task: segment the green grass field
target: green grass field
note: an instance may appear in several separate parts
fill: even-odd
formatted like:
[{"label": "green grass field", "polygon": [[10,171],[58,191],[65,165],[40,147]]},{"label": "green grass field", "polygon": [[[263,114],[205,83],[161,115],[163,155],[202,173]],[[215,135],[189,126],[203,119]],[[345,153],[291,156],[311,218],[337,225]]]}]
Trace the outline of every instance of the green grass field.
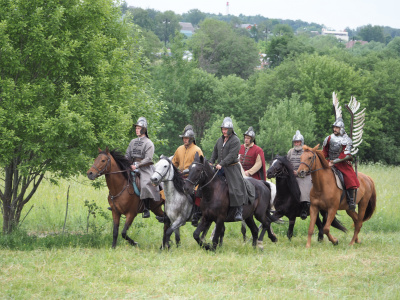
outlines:
[{"label": "green grass field", "polygon": [[[117,299],[157,298],[190,299],[194,298],[237,299],[296,298],[303,299],[327,298],[384,299],[400,299],[400,210],[398,180],[400,168],[377,165],[362,165],[358,170],[371,176],[375,181],[377,192],[377,210],[371,219],[365,223],[360,234],[362,243],[352,247],[348,246],[353,233],[351,220],[344,211],[339,212],[339,218],[350,231],[346,234],[332,228],[332,232],[339,240],[339,246],[333,246],[326,238],[319,244],[315,235],[310,249],[305,248],[309,220],[303,221],[298,218],[292,242],[286,238],[287,225],[273,224],[279,242],[273,245],[268,238],[264,239],[264,251],[254,250],[250,244],[242,241],[239,223],[227,225],[223,247],[212,253],[200,249],[192,237],[194,228],[189,224],[181,228],[182,245],[177,249],[174,245],[170,251],[160,251],[162,227],[153,216],[149,219],[136,218],[128,234],[140,244],[138,248],[131,247],[119,236],[117,249],[111,250],[112,234],[112,223],[110,218],[102,215],[111,216],[111,212],[107,211],[107,188],[96,190],[90,186],[89,180],[83,176],[65,181],[56,186],[46,182],[41,185],[33,200],[26,205],[22,217],[33,207],[16,233],[6,236],[0,234],[0,299],[64,298]],[[89,233],[86,233],[88,209],[85,200],[96,203],[99,210],[89,218]],[[64,235],[63,230],[68,187],[70,187],[68,215]]]}]

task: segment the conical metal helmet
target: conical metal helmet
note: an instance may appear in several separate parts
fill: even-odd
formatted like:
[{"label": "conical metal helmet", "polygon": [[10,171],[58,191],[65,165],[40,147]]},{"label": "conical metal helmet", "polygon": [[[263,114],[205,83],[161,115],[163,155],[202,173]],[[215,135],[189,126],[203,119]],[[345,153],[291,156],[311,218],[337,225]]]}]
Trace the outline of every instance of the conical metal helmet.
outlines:
[{"label": "conical metal helmet", "polygon": [[249,136],[251,138],[251,142],[254,142],[255,140],[255,133],[252,126],[251,125],[245,133],[244,132],[244,137],[247,136]]},{"label": "conical metal helmet", "polygon": [[225,117],[220,127],[222,128],[220,129],[225,128],[229,129],[228,130],[228,135],[230,135],[234,132],[233,129],[233,123],[231,118],[229,117]]},{"label": "conical metal helmet", "polygon": [[195,135],[192,125],[189,125],[185,126],[185,127],[182,135],[179,135],[179,137],[184,138],[184,137],[188,137],[189,139],[189,143],[195,142]]},{"label": "conical metal helmet", "polygon": [[303,134],[302,136],[299,130],[296,130],[296,132],[294,136],[293,135],[292,143],[293,145],[293,142],[297,141],[301,141],[301,146],[305,145],[304,144],[304,139]]},{"label": "conical metal helmet", "polygon": [[139,117],[137,122],[136,122],[135,126],[138,126],[142,127],[140,132],[141,134],[145,134],[145,132],[147,136],[147,129],[148,125],[147,121],[145,117]]},{"label": "conical metal helmet", "polygon": [[345,127],[344,122],[342,118],[343,117],[338,117],[332,125],[334,127],[339,127],[340,129],[340,135],[342,136],[345,132]]}]

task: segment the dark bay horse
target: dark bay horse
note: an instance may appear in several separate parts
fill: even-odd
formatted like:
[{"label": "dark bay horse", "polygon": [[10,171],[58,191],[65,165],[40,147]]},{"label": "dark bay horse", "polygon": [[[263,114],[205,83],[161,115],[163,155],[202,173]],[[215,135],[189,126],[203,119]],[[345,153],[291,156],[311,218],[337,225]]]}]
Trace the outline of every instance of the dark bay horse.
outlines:
[{"label": "dark bay horse", "polygon": [[[107,148],[104,152],[99,148],[99,154],[90,169],[87,171],[87,175],[90,180],[94,180],[102,175],[105,175],[107,185],[109,190],[108,201],[112,209],[113,223],[114,223],[112,248],[115,248],[117,242],[120,219],[121,215],[126,215],[126,221],[122,233],[122,237],[132,245],[137,247],[137,243],[126,234],[128,230],[137,214],[143,212],[144,204],[136,194],[134,191],[132,184],[132,179],[130,171],[130,163],[123,154],[115,150],[109,152]],[[163,212],[161,208],[162,202],[150,201],[150,209],[158,216],[162,216]]]},{"label": "dark bay horse", "polygon": [[[207,160],[202,156],[200,156],[196,153],[194,161],[189,169],[189,175],[185,182],[184,189],[186,193],[192,193],[195,186],[199,185],[203,195],[201,203],[202,217],[201,221],[194,233],[193,236],[199,245],[207,250],[215,250],[220,240],[224,233],[224,222],[234,222],[234,211],[229,209],[229,201],[228,186],[224,178],[217,175]],[[251,231],[253,239],[253,247],[257,246],[262,249],[263,234],[258,237],[258,229],[254,221],[253,216],[262,223],[263,227],[267,229],[269,238],[274,242],[278,241],[275,235],[272,231],[271,225],[270,208],[271,206],[270,201],[271,193],[267,183],[250,177],[249,181],[256,187],[256,198],[253,204],[247,204],[243,205],[243,218]],[[211,245],[204,243],[200,237],[200,234],[209,228],[212,222],[216,222],[216,229]]]},{"label": "dark bay horse", "polygon": [[[289,240],[293,237],[293,230],[297,217],[300,217],[301,210],[300,193],[299,185],[293,172],[293,168],[291,163],[286,156],[276,156],[270,167],[267,171],[267,177],[271,178],[275,177],[277,190],[276,196],[274,202],[275,211],[274,216],[278,218],[285,216],[289,219],[289,227],[287,233]],[[316,221],[316,225],[318,228],[318,241],[323,241],[323,223],[317,215]],[[332,226],[347,233],[347,230],[335,216],[335,218],[332,223]],[[327,213],[323,211],[319,211],[323,217],[324,222],[326,222]]]},{"label": "dark bay horse", "polygon": [[346,210],[347,214],[353,219],[354,225],[354,235],[349,245],[360,242],[358,235],[362,226],[362,223],[370,219],[374,212],[376,207],[376,192],[373,180],[368,176],[362,173],[358,172],[358,177],[360,184],[357,194],[356,202],[358,205],[358,213],[353,211],[348,210],[348,205],[346,200],[340,201],[342,192],[337,186],[335,176],[321,150],[317,150],[319,145],[313,148],[307,146],[303,146],[304,151],[301,157],[301,163],[297,173],[303,176],[308,172],[311,172],[313,186],[310,193],[311,206],[310,207],[310,223],[308,233],[307,248],[311,247],[311,238],[318,213],[321,209],[328,212],[327,220],[323,230],[330,240],[334,245],[338,244],[338,240],[330,234],[330,226],[336,214],[337,210]]}]

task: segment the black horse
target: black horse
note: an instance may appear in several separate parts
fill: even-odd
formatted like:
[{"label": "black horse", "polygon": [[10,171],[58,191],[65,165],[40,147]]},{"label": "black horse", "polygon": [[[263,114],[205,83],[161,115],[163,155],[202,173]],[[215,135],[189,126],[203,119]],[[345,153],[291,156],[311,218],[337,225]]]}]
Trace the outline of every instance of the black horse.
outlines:
[{"label": "black horse", "polygon": [[[197,184],[202,191],[202,199],[201,204],[202,218],[200,223],[193,234],[194,239],[198,242],[199,245],[207,250],[215,250],[219,242],[222,244],[222,237],[225,229],[224,222],[234,222],[234,211],[229,209],[229,199],[228,186],[224,177],[217,175],[207,160],[202,156],[200,156],[196,153],[194,161],[189,169],[189,175],[185,182],[184,189],[186,193],[192,193],[194,188]],[[258,229],[254,221],[253,216],[262,223],[263,229],[265,228],[271,241],[276,242],[277,239],[271,228],[271,221],[276,220],[269,214],[271,206],[270,201],[271,194],[268,183],[251,178],[248,180],[255,186],[256,192],[256,198],[252,204],[245,204],[243,207],[243,218],[251,231],[253,239],[253,247],[257,246],[262,249],[263,233],[258,238]],[[204,243],[200,238],[200,234],[209,228],[212,222],[216,222],[216,229],[211,245]]]},{"label": "black horse", "polygon": [[[276,177],[276,185],[277,191],[274,203],[275,210],[274,217],[280,218],[285,215],[289,220],[289,227],[287,233],[289,240],[293,237],[293,229],[296,221],[296,217],[300,217],[301,209],[300,195],[301,195],[300,189],[295,176],[293,172],[293,168],[291,163],[286,156],[276,156],[275,160],[272,162],[270,167],[267,171],[267,177],[270,178]],[[316,222],[319,231],[318,236],[318,241],[323,241],[323,227],[326,221],[327,212],[321,210],[320,212],[323,218],[322,223],[318,215]],[[348,231],[336,217],[332,223],[332,226],[344,232]]]}]

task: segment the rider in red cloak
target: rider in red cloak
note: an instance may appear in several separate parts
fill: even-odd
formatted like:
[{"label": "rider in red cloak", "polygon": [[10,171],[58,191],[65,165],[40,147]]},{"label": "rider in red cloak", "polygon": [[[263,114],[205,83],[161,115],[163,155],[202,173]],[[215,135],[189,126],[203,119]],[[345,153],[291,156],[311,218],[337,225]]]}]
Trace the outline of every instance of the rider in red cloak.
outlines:
[{"label": "rider in red cloak", "polygon": [[256,145],[255,138],[255,133],[252,127],[249,127],[247,131],[245,132],[244,137],[244,144],[242,144],[239,153],[239,160],[242,166],[245,171],[245,175],[250,177],[250,176],[256,179],[265,181],[266,177],[264,152],[260,147]]}]

